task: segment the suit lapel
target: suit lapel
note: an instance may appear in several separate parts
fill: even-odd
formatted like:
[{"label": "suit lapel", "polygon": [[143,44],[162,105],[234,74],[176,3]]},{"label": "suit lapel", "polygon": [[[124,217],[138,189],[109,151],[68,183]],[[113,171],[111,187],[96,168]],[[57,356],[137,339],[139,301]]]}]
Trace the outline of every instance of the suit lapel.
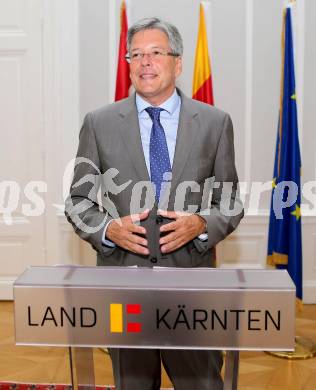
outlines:
[{"label": "suit lapel", "polygon": [[121,134],[122,139],[130,159],[137,173],[137,177],[139,181],[151,181],[147,169],[141,140],[138,116],[135,101],[135,93],[123,102],[119,113],[120,117],[119,130]]},{"label": "suit lapel", "polygon": [[198,137],[198,133],[199,127],[197,117],[197,112],[192,108],[192,104],[188,98],[180,91],[178,89],[178,92],[181,98],[181,106],[177,136],[175,152],[172,170],[172,174],[171,193],[176,190],[176,188],[181,178],[182,173],[188,160],[189,155],[194,144],[196,137]]},{"label": "suit lapel", "polygon": [[[182,173],[188,160],[189,155],[193,146],[198,133],[199,127],[197,117],[197,112],[192,106],[192,102],[178,89],[181,100],[181,109],[180,113],[175,152],[173,163],[172,172],[171,193],[175,190],[181,178]],[[141,140],[139,124],[135,100],[135,94],[134,94],[123,102],[119,112],[119,130],[128,155],[137,173],[137,179],[140,181],[150,181],[150,177],[147,169]]]}]

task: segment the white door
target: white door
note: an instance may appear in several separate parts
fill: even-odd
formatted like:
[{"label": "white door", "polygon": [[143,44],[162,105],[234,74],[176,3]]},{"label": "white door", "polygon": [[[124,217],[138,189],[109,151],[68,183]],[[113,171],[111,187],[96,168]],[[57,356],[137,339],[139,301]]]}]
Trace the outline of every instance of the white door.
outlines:
[{"label": "white door", "polygon": [[12,282],[29,264],[40,265],[45,263],[44,198],[45,194],[40,191],[45,191],[44,176],[42,86],[42,51],[41,0],[0,0],[0,141],[0,299],[12,299]]}]

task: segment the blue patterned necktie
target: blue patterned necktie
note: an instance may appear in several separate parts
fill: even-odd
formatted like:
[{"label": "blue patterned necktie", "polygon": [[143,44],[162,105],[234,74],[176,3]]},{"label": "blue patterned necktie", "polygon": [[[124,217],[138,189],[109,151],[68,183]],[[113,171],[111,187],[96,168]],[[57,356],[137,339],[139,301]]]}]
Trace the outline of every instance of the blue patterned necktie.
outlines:
[{"label": "blue patterned necktie", "polygon": [[166,172],[171,172],[171,167],[165,133],[163,128],[160,122],[160,113],[164,109],[157,107],[147,107],[146,110],[152,120],[153,124],[151,132],[150,141],[149,153],[150,157],[150,165],[151,181],[155,184],[156,188],[156,198],[157,202],[159,201],[161,186]]}]

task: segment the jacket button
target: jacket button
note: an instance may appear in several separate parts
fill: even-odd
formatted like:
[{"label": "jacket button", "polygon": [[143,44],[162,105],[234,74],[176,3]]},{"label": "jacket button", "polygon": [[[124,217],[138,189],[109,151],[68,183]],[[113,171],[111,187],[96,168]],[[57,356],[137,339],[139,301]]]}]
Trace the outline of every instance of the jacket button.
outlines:
[{"label": "jacket button", "polygon": [[160,224],[164,221],[163,220],[162,216],[158,215],[156,218],[156,224]]},{"label": "jacket button", "polygon": [[153,263],[157,263],[158,259],[157,261],[157,257],[153,257],[149,260]]}]

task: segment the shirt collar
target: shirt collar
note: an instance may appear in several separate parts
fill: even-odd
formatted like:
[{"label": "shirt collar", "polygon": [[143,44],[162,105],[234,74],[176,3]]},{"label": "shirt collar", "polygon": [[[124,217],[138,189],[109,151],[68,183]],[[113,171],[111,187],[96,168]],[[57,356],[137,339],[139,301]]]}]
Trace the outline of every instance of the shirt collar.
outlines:
[{"label": "shirt collar", "polygon": [[[179,107],[181,100],[180,96],[177,93],[176,88],[173,93],[166,101],[159,105],[159,107],[163,109],[169,113],[171,115],[175,112],[178,107]],[[143,112],[147,107],[151,107],[151,104],[144,100],[140,95],[136,93],[136,102],[137,110],[139,115],[143,113]]]}]

